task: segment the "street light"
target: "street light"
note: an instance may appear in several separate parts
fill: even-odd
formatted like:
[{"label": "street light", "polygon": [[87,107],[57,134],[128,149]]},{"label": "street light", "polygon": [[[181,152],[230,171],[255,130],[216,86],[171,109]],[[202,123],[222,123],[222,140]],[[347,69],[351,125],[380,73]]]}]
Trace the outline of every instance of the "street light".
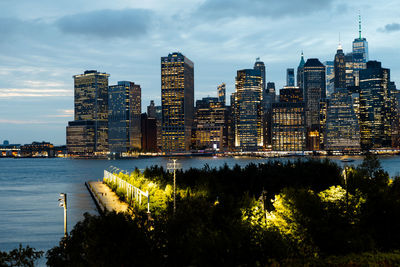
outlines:
[{"label": "street light", "polygon": [[177,159],[172,159],[173,163],[167,163],[167,169],[169,170],[173,170],[174,172],[174,180],[173,178],[174,186],[174,205],[173,209],[174,215],[176,211],[176,170],[181,168],[181,164],[180,163],[176,163]]},{"label": "street light", "polygon": [[346,189],[346,213],[348,213],[348,183],[347,179],[348,181],[348,176],[347,171],[348,167],[349,166],[345,165],[343,171],[343,175],[345,183]]},{"label": "street light", "polygon": [[64,237],[67,237],[67,194],[65,193],[60,193],[60,198],[58,199],[59,203],[59,206],[64,208]]}]

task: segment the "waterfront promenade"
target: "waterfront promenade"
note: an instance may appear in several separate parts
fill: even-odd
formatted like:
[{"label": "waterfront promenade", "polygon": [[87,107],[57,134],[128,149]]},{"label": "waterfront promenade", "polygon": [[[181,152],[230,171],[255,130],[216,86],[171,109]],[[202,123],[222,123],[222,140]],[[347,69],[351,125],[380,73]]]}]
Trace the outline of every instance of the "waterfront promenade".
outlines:
[{"label": "waterfront promenade", "polygon": [[86,182],[89,191],[91,192],[92,196],[97,204],[98,208],[103,212],[107,211],[109,212],[114,211],[118,213],[121,212],[129,212],[129,207],[127,203],[121,201],[118,197],[107,185],[102,182],[98,181],[92,181],[90,182]]}]

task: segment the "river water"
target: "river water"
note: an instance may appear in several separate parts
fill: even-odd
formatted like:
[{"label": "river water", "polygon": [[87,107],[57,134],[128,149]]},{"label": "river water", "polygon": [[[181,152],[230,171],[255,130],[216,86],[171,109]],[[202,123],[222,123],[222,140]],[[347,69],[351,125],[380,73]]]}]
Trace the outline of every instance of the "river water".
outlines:
[{"label": "river water", "polygon": [[[83,213],[88,212],[93,214],[97,213],[95,206],[84,184],[85,181],[102,179],[103,169],[115,166],[123,170],[131,171],[136,167],[143,170],[146,166],[158,165],[166,166],[168,158],[145,158],[129,160],[87,160],[65,159],[22,159],[2,158],[0,162],[0,251],[6,251],[16,248],[20,243],[45,251],[57,245],[63,234],[63,209],[58,206],[58,199],[61,192],[67,193],[68,199],[68,230],[70,231],[77,222],[83,218]],[[206,163],[211,167],[218,167],[226,163],[230,166],[237,164],[242,166],[252,163],[262,163],[270,160],[259,158],[228,158],[197,157],[193,158],[182,158],[178,160],[184,169],[192,167],[202,168]],[[386,156],[380,158],[383,167],[392,176],[398,175],[400,171],[400,156]],[[352,164],[358,165],[363,159],[358,156]],[[338,157],[329,158],[341,165],[343,164]],[[275,160],[293,160],[293,158],[272,159]]]}]

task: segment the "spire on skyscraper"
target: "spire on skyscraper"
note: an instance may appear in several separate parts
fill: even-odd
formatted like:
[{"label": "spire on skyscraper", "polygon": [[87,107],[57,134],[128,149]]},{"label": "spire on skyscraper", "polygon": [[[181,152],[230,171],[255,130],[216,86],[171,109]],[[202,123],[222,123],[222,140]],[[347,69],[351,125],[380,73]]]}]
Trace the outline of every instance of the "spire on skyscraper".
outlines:
[{"label": "spire on skyscraper", "polygon": [[301,59],[299,65],[299,66],[301,69],[304,65],[305,64],[303,50],[301,53]]},{"label": "spire on skyscraper", "polygon": [[361,33],[361,16],[359,13],[359,39],[363,38],[360,36],[362,36]]}]

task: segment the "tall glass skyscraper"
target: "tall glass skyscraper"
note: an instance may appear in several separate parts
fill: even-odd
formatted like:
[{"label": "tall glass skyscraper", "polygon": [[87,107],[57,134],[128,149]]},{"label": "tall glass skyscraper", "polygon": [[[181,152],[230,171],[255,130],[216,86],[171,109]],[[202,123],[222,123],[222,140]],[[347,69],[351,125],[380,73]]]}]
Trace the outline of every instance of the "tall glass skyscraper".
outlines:
[{"label": "tall glass skyscraper", "polygon": [[110,152],[119,153],[124,153],[132,151],[136,151],[141,149],[141,90],[140,85],[127,81],[119,81],[117,85],[109,86],[109,95],[108,99],[109,115],[108,119],[109,135],[109,148]]},{"label": "tall glass skyscraper", "polygon": [[288,68],[286,72],[286,86],[295,86],[295,84],[294,69],[292,68]]},{"label": "tall glass skyscraper", "polygon": [[194,63],[180,53],[176,52],[161,58],[161,91],[162,113],[162,150],[166,152],[181,152],[190,150],[191,138],[191,134],[194,112]]},{"label": "tall glass skyscraper", "polygon": [[351,95],[345,88],[337,88],[331,96],[328,106],[326,124],[325,147],[326,150],[338,150],[343,151],[360,150],[360,136],[358,120],[354,111]]},{"label": "tall glass skyscraper", "polygon": [[81,74],[73,76],[74,80],[74,121],[69,123],[67,130],[67,148],[70,154],[80,155],[103,154],[108,152],[108,80],[109,74],[97,72],[96,70],[88,70]]},{"label": "tall glass skyscraper", "polygon": [[368,61],[366,69],[360,71],[360,120],[361,142],[362,148],[365,149],[385,147],[391,147],[391,140],[393,116],[393,96],[390,85],[390,69],[382,68],[380,62],[376,61]]},{"label": "tall glass skyscraper", "polygon": [[262,147],[264,143],[263,136],[263,124],[262,115],[263,111],[262,106],[262,92],[263,85],[262,76],[260,70],[252,69],[237,70],[236,82],[235,105],[235,147],[244,151],[256,150]]},{"label": "tall glass skyscraper", "polygon": [[262,79],[262,88],[263,92],[265,91],[266,87],[266,70],[264,62],[259,59],[261,58],[257,58],[253,68],[255,69],[253,70],[258,70],[260,71],[260,75]]},{"label": "tall glass skyscraper", "polygon": [[303,75],[304,79],[304,91],[303,89],[306,112],[307,141],[307,148],[311,150],[316,150],[321,149],[319,145],[321,132],[320,127],[320,104],[322,100],[326,98],[326,80],[325,67],[317,58],[312,58],[307,60],[307,61],[304,65]]},{"label": "tall glass skyscraper", "polygon": [[354,39],[352,47],[353,63],[354,74],[355,80],[355,85],[358,86],[359,84],[359,71],[366,68],[366,63],[367,63],[369,59],[368,50],[368,43],[366,39],[362,37],[361,30],[361,18],[359,15],[359,37],[355,39]]},{"label": "tall glass skyscraper", "polygon": [[226,103],[226,85],[227,84],[223,83],[219,85],[218,85],[217,89],[218,97],[219,102],[223,103],[224,106]]},{"label": "tall glass skyscraper", "polygon": [[327,96],[330,96],[334,91],[334,83],[335,79],[334,66],[334,61],[325,61],[324,63],[326,70],[326,86]]}]

